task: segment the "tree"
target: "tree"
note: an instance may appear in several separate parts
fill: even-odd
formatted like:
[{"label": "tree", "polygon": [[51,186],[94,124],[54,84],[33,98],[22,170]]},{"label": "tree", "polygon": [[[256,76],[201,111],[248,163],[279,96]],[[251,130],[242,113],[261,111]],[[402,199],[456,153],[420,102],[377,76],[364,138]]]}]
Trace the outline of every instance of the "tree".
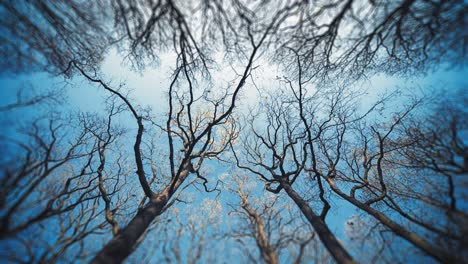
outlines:
[{"label": "tree", "polygon": [[230,235],[243,246],[243,250],[248,252],[249,259],[254,262],[259,262],[252,251],[252,239],[255,243],[256,247],[260,253],[261,260],[265,263],[279,263],[286,260],[295,263],[301,263],[309,261],[313,259],[323,263],[332,259],[318,247],[312,247],[318,242],[314,232],[303,223],[301,217],[295,214],[293,208],[291,208],[287,202],[285,204],[283,197],[273,195],[267,192],[255,193],[257,189],[246,176],[236,175],[237,188],[232,188],[231,192],[238,196],[240,201],[240,205],[230,205],[234,208],[228,214],[241,222],[233,225],[237,227],[230,231]]},{"label": "tree", "polygon": [[[109,98],[109,114],[106,120],[94,115],[82,114],[75,116],[61,116],[55,113],[50,113],[48,118],[36,120],[23,131],[24,136],[13,139],[8,139],[6,149],[14,149],[18,148],[22,151],[11,151],[19,154],[2,161],[2,175],[1,202],[2,207],[1,228],[2,239],[9,239],[8,247],[17,247],[17,249],[6,253],[10,260],[33,262],[54,262],[65,256],[69,249],[75,247],[70,255],[71,260],[82,257],[85,238],[99,234],[111,223],[115,233],[118,228],[113,218],[118,210],[125,206],[128,198],[119,195],[119,191],[126,185],[126,180],[121,178],[126,169],[118,163],[111,166],[108,171],[104,170],[105,162],[105,153],[109,151],[115,140],[122,135],[123,131],[113,125],[113,118],[123,110],[122,106]],[[104,208],[97,206],[102,198],[105,202]],[[122,157],[115,152],[116,161],[121,161]],[[113,199],[119,201],[111,206],[109,200]]]},{"label": "tree", "polygon": [[[180,1],[170,0],[138,1],[104,0],[91,3],[80,1],[44,1],[0,1],[2,73],[45,71],[66,79],[73,87],[83,80],[107,93],[101,112],[93,114],[78,113],[65,117],[55,114],[31,123],[23,136],[14,135],[0,138],[8,148],[8,157],[2,157],[2,186],[0,196],[0,237],[4,243],[19,241],[30,256],[26,261],[58,261],[67,257],[101,263],[124,261],[153,229],[175,238],[182,223],[158,221],[176,202],[192,176],[206,193],[213,191],[211,184],[219,180],[206,169],[211,163],[225,169],[234,164],[261,179],[272,193],[284,191],[306,218],[325,247],[338,263],[352,263],[356,257],[334,233],[326,218],[336,199],[352,204],[425,253],[442,262],[467,259],[463,253],[450,255],[463,247],[465,213],[463,206],[463,181],[457,175],[466,173],[466,149],[463,138],[465,111],[448,110],[454,117],[449,126],[438,126],[443,120],[427,122],[423,113],[415,114],[419,101],[403,109],[393,108],[395,119],[372,122],[376,110],[394,97],[381,99],[366,111],[358,111],[359,98],[351,89],[356,82],[379,73],[403,75],[426,72],[443,64],[463,67],[466,60],[466,1],[426,1],[422,0],[380,1],[238,1]],[[164,53],[170,53],[175,61],[166,87],[155,87],[167,96],[165,104],[154,111],[139,104],[129,91],[133,84],[116,84],[101,71],[100,64],[111,50],[117,50],[133,70],[143,73],[146,67],[155,65]],[[46,93],[0,106],[0,112],[6,116],[19,108],[43,102],[56,95]],[[241,119],[244,94],[256,89],[264,93],[255,101],[257,113]],[[262,70],[278,72],[281,85],[265,97],[264,88],[273,83],[256,83]],[[270,241],[259,239],[265,258],[274,262]],[[445,223],[439,224],[421,214],[409,211],[427,209]],[[230,82],[216,79],[223,67],[232,69]],[[43,238],[54,237],[47,243],[32,243],[31,229]],[[257,214],[244,193],[243,212]],[[105,241],[103,245],[92,243],[98,237]],[[424,175],[425,182],[417,181],[416,174]],[[436,245],[438,240],[446,242],[447,247]],[[267,61],[275,66],[268,68],[261,64]],[[7,258],[19,260],[9,252]],[[262,224],[256,220],[257,232]],[[132,147],[124,137],[132,139]]]},{"label": "tree", "polygon": [[[158,218],[153,224],[140,242],[140,244],[136,250],[129,258],[129,262],[139,262],[178,263],[189,263],[220,262],[223,258],[214,250],[221,250],[220,246],[222,239],[220,232],[222,226],[220,220],[223,209],[220,202],[213,199],[206,198],[201,201],[195,201],[193,199],[198,191],[192,187],[196,186],[196,179],[188,183],[183,187],[185,192],[179,192],[177,202],[181,206],[174,206],[168,209],[168,213]],[[194,206],[192,205],[199,202],[201,205]]]},{"label": "tree", "polygon": [[[332,117],[342,113],[335,113],[335,108],[338,104],[342,91],[325,91],[317,92],[314,97],[308,99],[309,106],[303,106],[302,90],[294,94],[298,100],[298,112],[292,100],[287,100],[285,95],[278,92],[274,97],[282,99],[280,100],[270,99],[269,103],[265,104],[265,108],[254,114],[248,120],[250,131],[249,135],[244,139],[242,152],[236,154],[236,150],[233,148],[237,166],[258,176],[267,183],[266,189],[274,193],[278,193],[283,189],[302,212],[312,226],[323,243],[337,261],[345,263],[353,263],[354,261],[351,256],[338,241],[324,221],[330,206],[324,195],[324,188],[320,177],[316,177],[320,200],[324,203],[320,213],[316,213],[314,209],[293,189],[292,185],[305,169],[312,171],[317,168],[318,160],[313,141],[323,134],[325,129],[334,129],[335,125],[331,123]],[[264,122],[266,123],[267,131],[256,131],[255,122]],[[331,94],[329,107],[326,101],[322,102],[320,96],[325,96]],[[308,118],[302,109],[310,109],[317,112],[308,113]],[[324,115],[323,119],[314,120],[312,116],[319,116]],[[302,121],[305,128],[309,128],[311,130],[301,130]],[[312,120],[315,122],[309,125],[307,119]],[[308,162],[313,168],[306,168]],[[239,156],[246,157],[244,162]],[[260,112],[265,112],[264,116],[260,116]],[[316,102],[317,106],[309,107]],[[258,121],[257,118],[263,118]]]},{"label": "tree", "polygon": [[[303,63],[303,75],[312,76],[335,73],[341,74],[348,73],[357,78],[367,72],[385,72],[393,74],[407,74],[430,68],[441,63],[447,62],[452,65],[459,63],[463,64],[466,59],[466,54],[463,50],[466,45],[463,40],[454,36],[466,34],[456,31],[467,23],[463,21],[463,13],[466,7],[462,1],[422,1],[406,0],[389,2],[383,1],[350,1],[316,1],[309,3],[307,7],[303,8],[298,16],[299,24],[286,28],[284,40],[279,42],[282,47],[291,48],[297,51]],[[295,65],[295,58],[288,53],[286,49],[280,49],[279,57],[291,65]]]},{"label": "tree", "polygon": [[[463,229],[456,227],[461,218],[465,218],[464,213],[456,210],[453,206],[454,202],[453,185],[449,179],[448,190],[431,191],[432,185],[440,181],[440,176],[428,174],[423,182],[412,182],[411,174],[419,175],[426,169],[437,165],[436,160],[444,156],[440,154],[439,146],[435,152],[429,146],[435,145],[434,138],[421,136],[404,138],[400,137],[391,140],[392,133],[417,106],[421,101],[415,101],[402,110],[397,110],[388,122],[377,121],[381,124],[368,125],[365,117],[388,98],[378,102],[362,115],[358,114],[356,107],[356,98],[342,89],[334,90],[318,89],[309,95],[310,90],[305,90],[308,82],[301,79],[301,65],[298,59],[299,79],[296,84],[285,77],[285,89],[271,97],[282,98],[278,101],[271,99],[248,119],[250,131],[243,141],[243,149],[233,148],[238,167],[255,174],[265,181],[267,190],[277,193],[283,189],[296,204],[307,218],[323,242],[338,261],[352,261],[341,258],[340,249],[336,250],[333,233],[325,229],[321,234],[319,226],[326,226],[324,221],[330,208],[330,203],[323,181],[327,183],[331,191],[379,221],[397,235],[405,239],[429,255],[442,262],[448,262],[465,258],[454,251],[439,245],[432,239],[428,239],[406,227],[406,220],[452,241],[448,245],[458,244],[457,249],[463,242]],[[323,204],[320,214],[316,213],[306,200],[291,187],[295,181],[300,181],[301,176],[316,184],[317,197]],[[414,216],[409,210],[419,210],[437,205],[443,209],[431,208],[435,212],[458,215],[446,220],[448,225],[454,225],[448,233],[439,228],[437,223],[427,223],[423,216]],[[444,148],[461,150],[465,148],[457,132],[441,134],[449,136],[450,145],[440,144]],[[413,167],[420,159],[429,160],[432,165],[426,164],[419,170],[408,172],[404,168]],[[463,173],[463,166],[452,153],[451,159],[446,163],[456,167],[456,172]],[[432,197],[431,193],[446,193],[451,201],[451,207],[440,200]],[[397,154],[401,152],[408,154],[407,149],[419,149],[423,152],[419,159],[413,150],[409,160]],[[389,208],[397,212],[399,216],[396,221],[381,211]],[[254,125],[257,121],[264,123],[263,129],[259,129]],[[423,128],[410,127],[408,131],[419,131]],[[438,125],[429,129],[434,136],[440,133],[433,132]],[[411,187],[403,189],[405,182],[411,182]],[[463,151],[450,151],[463,156]],[[451,113],[459,113],[464,110],[452,110]],[[435,124],[431,121],[421,121],[425,124]],[[414,199],[413,205],[405,204]],[[348,195],[342,188],[350,190]],[[357,133],[358,139],[354,138],[353,133]],[[340,181],[343,187],[337,186]],[[421,120],[421,115],[415,115]],[[442,195],[440,199],[447,199]]]}]

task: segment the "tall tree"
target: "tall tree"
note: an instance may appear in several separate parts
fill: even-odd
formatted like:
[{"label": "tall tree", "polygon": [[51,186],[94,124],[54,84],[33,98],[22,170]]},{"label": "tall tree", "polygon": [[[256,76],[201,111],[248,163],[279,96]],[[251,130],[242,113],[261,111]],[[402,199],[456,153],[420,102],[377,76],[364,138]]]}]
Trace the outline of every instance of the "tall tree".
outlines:
[{"label": "tall tree", "polygon": [[[233,147],[238,167],[257,175],[267,182],[267,189],[276,193],[283,189],[294,201],[313,226],[326,246],[327,234],[336,240],[331,232],[325,232],[321,235],[316,226],[316,221],[326,226],[324,221],[331,206],[330,191],[376,219],[397,235],[405,239],[428,255],[442,262],[459,261],[465,257],[454,250],[438,244],[434,238],[425,238],[427,233],[414,231],[405,225],[409,224],[418,226],[452,241],[448,245],[458,244],[458,248],[463,244],[464,230],[456,227],[465,214],[453,207],[454,201],[453,185],[449,176],[448,183],[440,186],[448,190],[431,191],[425,195],[441,179],[438,175],[420,174],[427,169],[434,169],[436,159],[440,159],[440,148],[454,149],[449,162],[444,162],[453,166],[456,172],[463,173],[463,142],[457,135],[461,132],[441,133],[450,137],[450,146],[440,143],[435,152],[427,146],[435,144],[432,137],[392,137],[396,129],[406,123],[406,119],[422,101],[409,102],[403,109],[393,109],[392,119],[373,124],[366,121],[375,108],[390,98],[379,101],[363,114],[359,115],[356,103],[356,97],[343,89],[339,90],[319,88],[310,95],[310,91],[305,89],[308,81],[302,81],[299,68],[299,79],[296,84],[286,78],[283,90],[274,94],[279,101],[272,99],[248,119],[250,131],[245,137],[242,149]],[[312,183],[316,193],[315,199],[322,202],[321,214],[315,213],[313,207],[291,186],[297,181],[302,182],[301,177]],[[417,216],[410,211],[419,211],[424,209],[437,214],[458,215],[447,218],[444,222],[451,226],[448,233],[436,223],[428,223],[423,216]],[[420,170],[411,171],[418,159],[432,161],[424,165],[419,165]],[[450,200],[451,206],[433,197],[433,193]],[[424,181],[413,182],[410,175],[424,176]],[[420,149],[421,144],[425,146],[419,159],[412,150]],[[391,217],[384,212],[390,208],[399,215]],[[334,247],[328,246],[337,261],[346,261],[333,253]],[[399,152],[415,155],[405,160]],[[421,131],[411,126],[404,131]],[[406,182],[411,182],[410,188],[402,189]],[[422,119],[422,114],[414,114],[415,118]],[[260,129],[255,123],[266,123]],[[435,124],[430,121],[421,121],[426,124]],[[438,126],[425,129],[434,131]],[[454,114],[463,110],[452,110]],[[411,204],[406,204],[412,200],[416,200]],[[440,209],[434,208],[438,204]]]},{"label": "tall tree", "polygon": [[[258,261],[254,253],[259,252],[260,258],[264,263],[280,263],[286,260],[296,263],[303,263],[312,260],[323,263],[331,260],[330,256],[319,246],[317,246],[318,240],[314,231],[302,221],[303,220],[283,197],[274,195],[268,192],[263,191],[259,192],[258,187],[249,177],[236,173],[233,180],[237,184],[229,184],[228,189],[238,197],[239,205],[232,204],[232,209],[228,215],[235,218],[234,230],[229,231],[229,235],[238,242],[242,246],[242,250],[246,251],[250,259],[254,262]],[[257,247],[252,248],[253,243]]]}]

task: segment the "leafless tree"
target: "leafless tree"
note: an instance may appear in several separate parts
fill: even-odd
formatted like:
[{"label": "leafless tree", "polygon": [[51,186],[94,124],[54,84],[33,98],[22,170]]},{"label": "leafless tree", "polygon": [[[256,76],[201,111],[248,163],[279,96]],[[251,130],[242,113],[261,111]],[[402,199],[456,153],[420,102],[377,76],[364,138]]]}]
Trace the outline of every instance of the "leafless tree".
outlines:
[{"label": "leafless tree", "polygon": [[117,26],[128,41],[131,52],[140,64],[143,57],[155,58],[158,51],[171,45],[179,46],[181,42],[191,58],[199,58],[205,68],[209,63],[209,54],[217,47],[222,47],[227,53],[244,54],[245,43],[249,43],[249,35],[257,34],[269,26],[269,21],[281,10],[288,10],[289,16],[277,19],[285,21],[276,28],[275,33],[268,38],[268,45],[275,48],[269,53],[287,66],[295,65],[295,58],[289,55],[288,49],[292,48],[298,51],[308,76],[326,75],[336,72],[358,76],[370,71],[379,71],[404,74],[418,70],[432,68],[440,63],[463,64],[466,59],[466,33],[462,30],[467,26],[463,16],[467,6],[462,0],[444,1],[403,0],[389,2],[367,0],[331,1],[278,1],[274,3],[270,1],[204,1],[184,2],[161,0],[148,3],[115,1]]},{"label": "leafless tree", "polygon": [[[257,57],[260,48],[266,40],[289,14],[289,9],[282,9],[271,18],[267,27],[257,34],[249,34],[249,45],[245,65],[234,86],[224,90],[218,95],[209,94],[207,89],[197,87],[197,74],[191,67],[198,62],[198,58],[194,58],[186,47],[183,41],[178,43],[180,49],[176,49],[178,55],[177,66],[174,72],[171,83],[168,89],[168,106],[167,119],[164,125],[155,124],[167,135],[169,172],[167,174],[170,181],[164,184],[157,192],[153,192],[147,178],[143,161],[141,147],[144,130],[144,117],[139,114],[129,99],[120,92],[112,88],[105,82],[87,73],[78,61],[71,61],[67,70],[76,69],[88,80],[99,85],[108,92],[120,98],[128,108],[138,127],[134,147],[134,155],[138,179],[142,189],[148,201],[144,207],[140,208],[135,217],[123,228],[116,235],[95,258],[93,262],[119,262],[126,258],[132,251],[134,245],[155,218],[162,213],[177,190],[191,173],[207,182],[200,169],[205,159],[213,159],[223,152],[236,136],[235,122],[231,119],[231,115],[236,105],[238,95],[251,73],[254,61]],[[183,83],[185,89],[177,87]]]},{"label": "leafless tree", "polygon": [[[332,170],[328,170],[328,175],[338,175],[336,180],[329,176],[327,181],[334,192],[378,220],[396,234],[405,239],[429,255],[443,262],[454,261],[461,261],[465,258],[463,249],[465,229],[460,227],[460,221],[465,221],[467,215],[455,207],[453,183],[450,177],[439,171],[431,172],[431,163],[421,164],[417,168],[413,165],[421,159],[435,160],[437,156],[433,146],[429,138],[410,136],[398,132],[402,127],[409,126],[411,131],[418,131],[418,129],[428,129],[433,131],[440,128],[441,120],[436,125],[430,116],[425,118],[415,114],[416,118],[425,123],[424,125],[405,120],[411,113],[419,102],[415,102],[399,112],[397,111],[389,122],[376,125],[367,125],[359,124],[356,130],[360,139],[356,145],[350,144],[350,148],[343,146],[342,153],[352,153],[344,157],[346,167],[340,167],[337,160],[333,163]],[[460,160],[464,153],[457,148],[464,145],[459,141],[462,145],[444,145],[451,149],[455,146],[454,157],[459,155],[455,166],[462,168]],[[347,182],[347,189],[351,188],[348,195],[338,187],[337,183],[342,181]],[[463,128],[457,125],[451,139],[457,140],[457,133],[463,133]],[[425,147],[424,151],[417,155],[411,151],[420,148],[422,143]],[[390,210],[399,216],[393,219],[383,211]],[[431,216],[440,215],[437,221],[433,221]],[[412,152],[412,156],[401,155],[402,152],[408,154]],[[447,134],[441,133],[442,137],[451,137]],[[436,243],[442,239],[446,243]],[[445,218],[445,224],[439,222]],[[416,232],[421,227],[424,231]],[[463,179],[459,183],[463,186]]]},{"label": "leafless tree", "polygon": [[234,180],[237,184],[237,188],[233,188],[236,184],[229,185],[230,191],[237,195],[240,199],[240,205],[232,205],[233,209],[229,214],[232,217],[239,218],[239,223],[234,225],[234,230],[229,231],[229,235],[238,241],[243,247],[242,250],[248,253],[250,258],[253,262],[257,262],[252,252],[252,244],[255,243],[256,247],[260,253],[260,257],[264,263],[279,263],[285,260],[292,263],[302,263],[313,258],[321,263],[325,263],[331,259],[327,253],[323,253],[319,247],[313,248],[319,243],[312,229],[302,221],[301,217],[295,215],[290,204],[284,201],[283,197],[277,196],[270,193],[262,192],[258,195],[258,189],[248,177],[236,174]]},{"label": "leafless tree", "polygon": [[[351,94],[343,89],[325,88],[307,89],[310,79],[302,79],[300,56],[298,56],[299,79],[296,83],[284,77],[285,89],[273,95],[280,100],[270,100],[248,119],[251,134],[245,137],[242,148],[233,147],[238,166],[257,175],[267,183],[267,190],[278,192],[284,189],[308,218],[317,233],[337,261],[342,262],[348,261],[333,252],[336,248],[327,243],[325,235],[316,229],[317,222],[326,227],[324,220],[330,208],[330,191],[375,218],[397,235],[405,239],[428,255],[442,262],[464,259],[463,256],[436,243],[433,238],[425,238],[424,233],[415,232],[411,225],[406,228],[407,221],[444,237],[456,240],[460,247],[464,231],[452,225],[448,232],[438,227],[437,223],[428,223],[429,218],[422,216],[416,216],[409,210],[431,210],[432,214],[438,214],[431,203],[425,203],[432,201],[446,209],[451,208],[439,199],[450,199],[453,206],[453,189],[448,182],[449,191],[428,191],[438,184],[440,177],[424,174],[424,179],[413,182],[404,190],[405,183],[411,180],[410,173],[420,175],[421,171],[408,172],[401,167],[407,167],[398,152],[403,152],[407,155],[415,155],[414,149],[422,149],[417,144],[435,144],[422,137],[393,138],[395,131],[420,103],[418,99],[401,110],[395,109],[391,120],[374,125],[367,123],[366,118],[378,106],[383,104],[385,100],[378,102],[363,114],[359,115],[356,106],[356,94]],[[439,161],[456,167],[455,172],[463,173],[463,141],[457,136],[458,132],[441,133],[447,142],[458,142],[445,145],[451,149],[455,146],[449,162]],[[301,181],[301,176],[314,184],[313,188],[317,193],[313,199],[318,199],[323,205],[320,214],[314,213],[313,209],[305,199],[292,188],[292,184],[297,180]],[[434,152],[426,145],[421,158],[427,160],[443,157],[438,146]],[[384,212],[389,209],[395,211],[400,216],[395,218],[389,216]],[[452,213],[463,219],[465,214],[453,207]],[[405,159],[412,164],[419,161],[414,157]],[[423,169],[433,169],[434,162],[425,165]],[[455,224],[461,220],[452,218],[449,225]],[[436,200],[433,194],[447,194]],[[356,132],[360,135],[358,140],[351,135]],[[454,110],[453,113],[462,113],[462,110]],[[263,129],[259,129],[256,123],[260,123]],[[420,131],[413,128],[405,131]],[[409,198],[414,199],[411,206]],[[350,190],[349,194],[342,189]],[[266,112],[263,116],[259,112]],[[431,122],[421,121],[426,124]]]},{"label": "leafless tree", "polygon": [[[280,98],[280,100],[270,99],[260,111],[265,113],[263,117],[259,112],[252,115],[247,121],[250,129],[249,134],[244,139],[241,150],[232,148],[239,168],[246,170],[258,176],[266,182],[266,189],[274,193],[278,193],[283,189],[302,212],[314,229],[321,241],[339,263],[353,263],[354,261],[325,223],[325,218],[330,207],[329,201],[325,198],[325,190],[321,178],[314,174],[319,192],[319,198],[323,205],[319,214],[309,204],[292,186],[299,177],[307,169],[312,171],[320,164],[316,153],[314,141],[318,138],[313,133],[320,135],[327,129],[333,129],[332,117],[340,98],[341,91],[326,91],[322,96],[330,94],[331,105],[319,101],[320,94],[318,93],[307,102],[312,103],[306,109],[317,112],[309,117],[313,118],[320,115],[318,111],[326,108],[331,113],[309,120],[317,122],[309,124],[302,109],[306,108],[299,103],[299,111],[295,110],[294,102],[283,93],[275,92],[272,98]],[[260,123],[266,130],[259,130],[254,123]],[[303,121],[305,126],[308,130],[300,129]],[[296,94],[296,97],[302,101],[302,95]],[[306,168],[307,165],[312,166],[310,169]],[[313,99],[317,104],[312,104]]]},{"label": "leafless tree", "polygon": [[[420,1],[416,0],[386,1],[362,1],[351,0],[347,1],[307,1],[307,7],[302,8],[297,17],[298,22],[285,29],[283,41],[279,42],[281,46],[291,48],[297,51],[303,62],[304,71],[308,76],[325,75],[336,72],[340,74],[349,73],[355,77],[370,71],[380,71],[403,74],[413,73],[417,70],[434,68],[442,62],[449,62],[449,64],[463,64],[466,59],[466,41],[459,36],[467,34],[461,29],[466,27],[466,22],[463,18],[467,5],[462,1]],[[294,66],[296,60],[287,53],[285,49],[279,49],[280,58]]]},{"label": "leafless tree", "polygon": [[[140,241],[139,245],[135,252],[129,257],[128,262],[130,263],[142,261],[147,262],[170,263],[185,263],[218,262],[222,259],[220,255],[215,253],[219,250],[222,250],[221,236],[220,236],[222,225],[221,221],[223,209],[220,202],[208,197],[200,201],[196,198],[199,192],[196,187],[196,182],[200,179],[195,178],[183,186],[184,191],[178,193],[175,204],[169,208],[167,213],[157,218],[150,227],[148,231]],[[216,196],[216,191],[208,195]]]},{"label": "leafless tree", "polygon": [[[71,259],[78,259],[86,256],[89,250],[86,246],[85,238],[101,234],[111,225],[113,230],[119,229],[113,217],[125,206],[127,198],[117,193],[126,185],[122,174],[126,171],[120,164],[112,165],[110,170],[105,169],[105,154],[123,132],[112,125],[112,119],[123,110],[122,106],[111,100],[107,119],[101,119],[93,115],[80,114],[76,119],[71,116],[61,117],[57,114],[50,114],[50,118],[36,120],[23,132],[25,136],[7,140],[10,148],[18,148],[23,151],[12,151],[18,155],[2,160],[1,215],[1,238],[8,247],[18,248],[7,252],[4,257],[13,261],[36,262],[40,263],[55,262],[67,256]],[[100,206],[101,199],[105,201],[105,207]],[[111,199],[115,200],[111,206]],[[105,219],[101,216],[105,212]],[[117,161],[122,159],[118,156]]]},{"label": "leafless tree", "polygon": [[[193,63],[193,68],[209,70],[213,65],[213,57],[209,56],[219,48],[232,55],[246,54],[245,49],[251,35],[261,34],[269,26],[272,19],[279,20],[273,34],[268,37],[268,45],[275,48],[271,54],[287,65],[294,64],[295,59],[288,54],[288,49],[292,48],[298,51],[309,75],[349,72],[357,76],[370,70],[404,74],[415,69],[426,69],[447,62],[462,65],[466,59],[466,22],[463,18],[467,5],[461,0],[442,1],[402,0],[392,2],[365,0],[333,1],[296,1],[286,0],[273,3],[269,1],[180,1],[168,0],[127,2],[118,0],[104,0],[91,3],[83,3],[79,1],[25,1],[21,2],[1,1],[2,18],[1,29],[5,33],[2,39],[3,69],[9,71],[22,71],[33,68],[59,72],[64,70],[70,60],[76,60],[91,67],[99,64],[105,51],[116,44],[137,67],[154,63],[160,52],[173,49],[184,53]],[[277,16],[282,11],[287,11],[288,16]]]}]

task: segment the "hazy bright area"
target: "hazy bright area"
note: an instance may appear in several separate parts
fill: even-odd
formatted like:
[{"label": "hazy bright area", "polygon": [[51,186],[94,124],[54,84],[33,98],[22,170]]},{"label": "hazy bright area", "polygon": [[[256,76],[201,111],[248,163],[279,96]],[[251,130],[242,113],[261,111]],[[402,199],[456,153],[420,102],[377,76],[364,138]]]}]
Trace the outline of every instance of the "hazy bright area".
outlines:
[{"label": "hazy bright area", "polygon": [[322,1],[266,0],[149,0],[133,1],[111,0],[87,1],[76,0],[0,0],[0,263],[368,263],[468,263],[468,90],[466,1],[397,0],[393,1],[353,0]]}]

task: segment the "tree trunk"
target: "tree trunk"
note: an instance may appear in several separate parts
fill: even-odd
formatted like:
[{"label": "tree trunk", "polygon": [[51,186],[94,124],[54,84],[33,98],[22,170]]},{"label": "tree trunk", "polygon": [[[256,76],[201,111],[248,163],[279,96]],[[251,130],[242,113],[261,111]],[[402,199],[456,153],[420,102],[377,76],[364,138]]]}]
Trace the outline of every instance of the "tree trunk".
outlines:
[{"label": "tree trunk", "polygon": [[260,252],[263,259],[267,264],[278,264],[278,259],[276,253],[273,248],[270,244],[266,235],[264,227],[263,222],[259,214],[253,209],[249,205],[246,194],[239,193],[242,200],[241,206],[248,214],[256,228],[255,233],[255,239]]},{"label": "tree trunk", "polygon": [[278,261],[277,256],[275,252],[269,242],[265,233],[263,224],[258,214],[255,220],[255,221],[257,225],[257,233],[256,242],[260,249],[262,257],[267,264],[278,264]]},{"label": "tree trunk", "polygon": [[294,191],[289,183],[285,181],[281,181],[281,185],[288,195],[296,204],[299,207],[303,214],[308,220],[318,235],[320,239],[327,249],[338,263],[343,264],[347,264],[356,263],[353,259],[351,255],[345,250],[341,244],[330,230],[326,224],[312,209],[305,200],[302,199],[298,193]]},{"label": "tree trunk", "polygon": [[413,232],[410,231],[405,228],[392,220],[385,215],[366,204],[359,201],[351,196],[344,193],[337,187],[332,179],[328,178],[327,177],[327,181],[334,192],[346,200],[375,218],[390,229],[399,236],[405,239],[424,252],[430,256],[434,258],[443,263],[454,263],[454,258],[447,254],[441,249],[433,246],[424,239]]},{"label": "tree trunk", "polygon": [[175,184],[173,193],[170,192],[172,181],[166,187],[163,191],[156,195],[141,209],[138,212],[125,228],[121,229],[94,258],[90,263],[95,264],[122,263],[133,251],[138,240],[156,217],[160,215],[163,211],[168,202],[177,189],[189,175],[189,173],[186,169],[180,174],[178,182]]}]

